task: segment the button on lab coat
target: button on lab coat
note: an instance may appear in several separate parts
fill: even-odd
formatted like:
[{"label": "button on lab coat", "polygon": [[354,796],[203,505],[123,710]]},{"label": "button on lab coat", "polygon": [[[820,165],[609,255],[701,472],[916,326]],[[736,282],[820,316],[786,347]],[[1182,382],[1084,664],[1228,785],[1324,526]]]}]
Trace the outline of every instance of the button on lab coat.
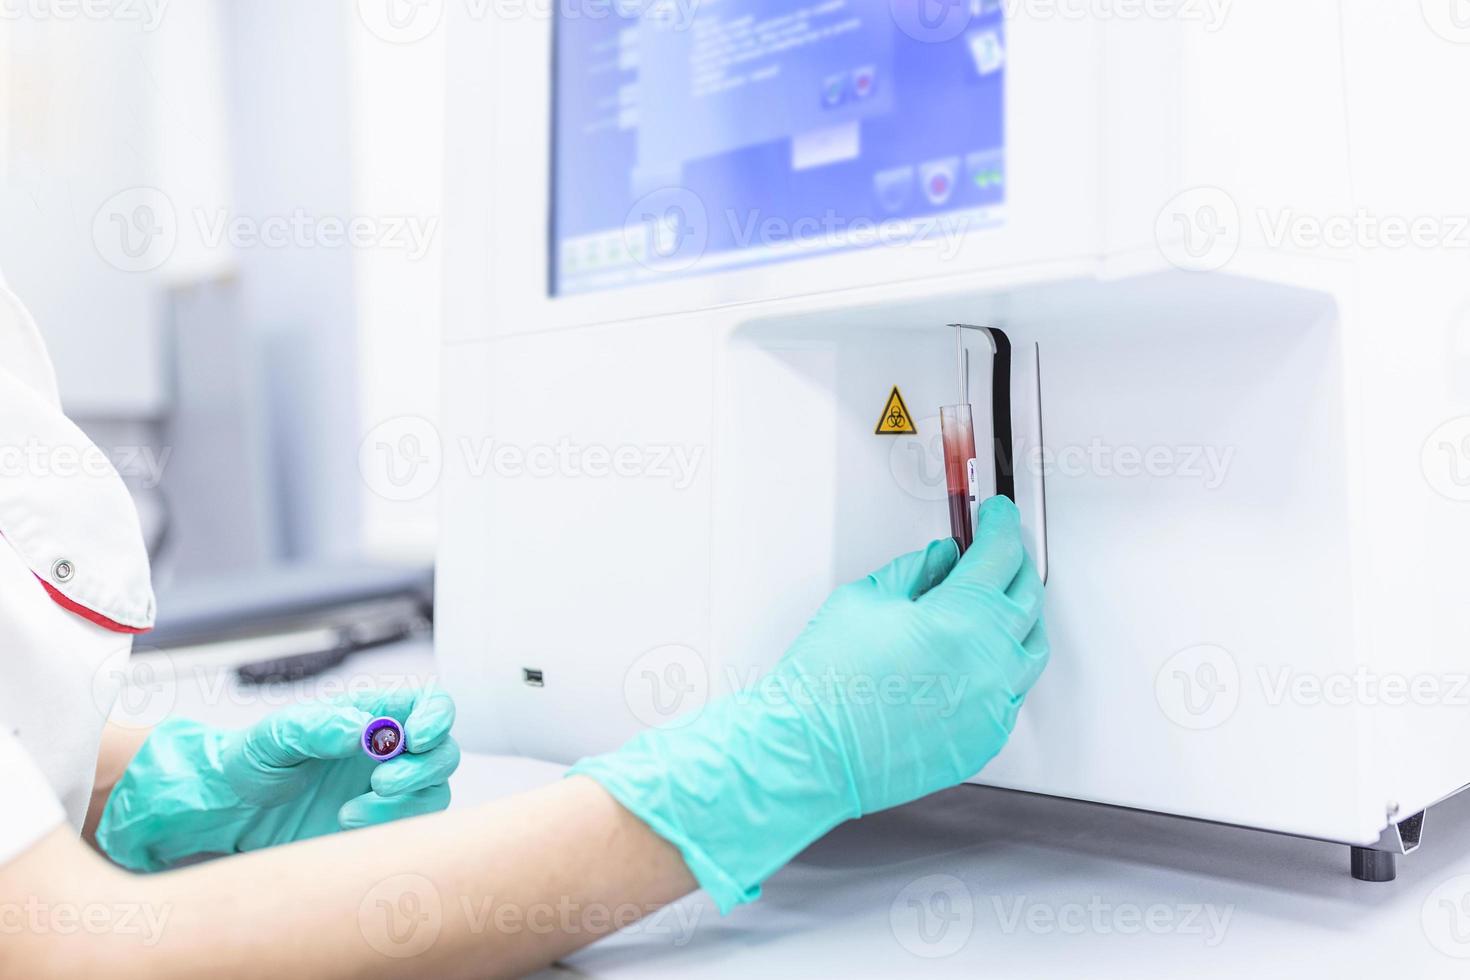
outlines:
[{"label": "button on lab coat", "polygon": [[153,625],[154,604],[147,556],[132,499],[106,456],[62,414],[54,372],[34,320],[0,279],[0,667],[0,863],[8,861],[64,822],[79,830],[88,808],[101,733],[121,688],[133,638]]}]

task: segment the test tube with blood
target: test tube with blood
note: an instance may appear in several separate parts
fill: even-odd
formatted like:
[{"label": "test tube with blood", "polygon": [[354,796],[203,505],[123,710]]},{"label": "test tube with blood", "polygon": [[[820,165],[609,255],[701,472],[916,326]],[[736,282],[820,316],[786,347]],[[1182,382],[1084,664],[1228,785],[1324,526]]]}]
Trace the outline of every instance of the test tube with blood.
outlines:
[{"label": "test tube with blood", "polygon": [[974,507],[976,500],[976,452],[973,425],[973,415],[969,397],[969,353],[964,345],[962,328],[955,327],[961,403],[942,407],[940,416],[951,529],[962,555],[973,542]]},{"label": "test tube with blood", "polygon": [[976,457],[971,406],[967,403],[941,407],[940,414],[951,530],[962,555],[973,543],[973,520],[975,464]]}]

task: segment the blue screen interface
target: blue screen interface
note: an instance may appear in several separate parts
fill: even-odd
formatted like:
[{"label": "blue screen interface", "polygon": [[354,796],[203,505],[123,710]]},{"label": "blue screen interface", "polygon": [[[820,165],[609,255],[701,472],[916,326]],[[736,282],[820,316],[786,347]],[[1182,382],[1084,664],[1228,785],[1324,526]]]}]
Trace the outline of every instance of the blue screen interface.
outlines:
[{"label": "blue screen interface", "polygon": [[563,295],[756,265],[857,248],[944,247],[970,232],[1000,222],[1006,187],[1003,111],[1006,37],[1000,0],[558,0],[555,43],[550,292]]}]

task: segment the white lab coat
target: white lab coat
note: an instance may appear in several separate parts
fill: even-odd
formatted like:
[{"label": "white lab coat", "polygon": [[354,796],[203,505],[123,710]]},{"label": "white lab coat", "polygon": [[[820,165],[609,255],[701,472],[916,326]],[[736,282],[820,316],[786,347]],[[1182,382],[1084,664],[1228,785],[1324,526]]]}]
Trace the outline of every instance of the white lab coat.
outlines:
[{"label": "white lab coat", "polygon": [[79,830],[90,799],[101,732],[122,685],[133,636],[152,626],[154,607],[147,556],[132,499],[109,461],[61,411],[54,372],[34,320],[0,278],[0,664],[0,864],[8,861],[64,822]]}]

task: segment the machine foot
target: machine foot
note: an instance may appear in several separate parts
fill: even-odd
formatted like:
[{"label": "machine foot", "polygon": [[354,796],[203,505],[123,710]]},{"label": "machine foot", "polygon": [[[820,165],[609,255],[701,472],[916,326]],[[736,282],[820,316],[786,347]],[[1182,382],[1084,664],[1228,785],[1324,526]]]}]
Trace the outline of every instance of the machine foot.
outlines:
[{"label": "machine foot", "polygon": [[1353,846],[1351,850],[1351,874],[1354,879],[1369,882],[1390,882],[1396,878],[1396,855],[1390,852],[1373,850]]}]

